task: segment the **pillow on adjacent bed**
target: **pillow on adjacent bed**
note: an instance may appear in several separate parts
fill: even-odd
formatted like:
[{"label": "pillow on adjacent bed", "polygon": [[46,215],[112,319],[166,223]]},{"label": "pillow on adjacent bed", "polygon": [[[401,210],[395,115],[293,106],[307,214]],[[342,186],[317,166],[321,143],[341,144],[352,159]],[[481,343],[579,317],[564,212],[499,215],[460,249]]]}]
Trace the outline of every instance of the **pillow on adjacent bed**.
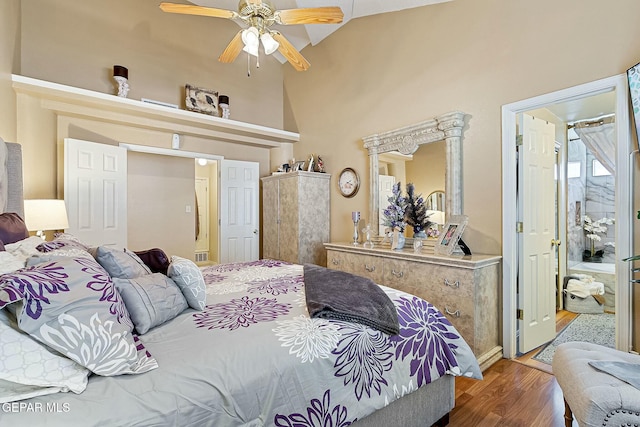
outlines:
[{"label": "pillow on adjacent bed", "polygon": [[142,373],[158,367],[155,358],[146,356],[146,352],[138,352],[132,333],[133,326],[126,308],[109,275],[95,260],[87,258],[56,257],[50,261],[32,266],[0,277],[0,307],[18,300],[22,300],[22,306],[16,313],[19,327],[34,338],[99,375],[107,376]]},{"label": "pillow on adjacent bed", "polygon": [[123,300],[136,330],[140,334],[144,334],[152,328],[172,319],[189,307],[180,289],[172,279],[161,273],[153,273],[131,279],[114,278],[113,281]]},{"label": "pillow on adjacent bed", "polygon": [[161,273],[166,275],[167,271],[170,261],[167,255],[162,249],[158,248],[153,248],[148,250],[140,251],[134,251],[135,254],[139,256],[141,260],[145,263],[153,273]]},{"label": "pillow on adjacent bed", "polygon": [[105,246],[100,246],[94,249],[93,256],[98,262],[109,274],[113,278],[130,279],[149,274],[151,274],[151,270],[145,264],[135,253],[125,248]]},{"label": "pillow on adjacent bed", "polygon": [[16,213],[2,213],[0,216],[0,239],[5,245],[7,244],[14,243],[29,237],[29,233],[25,224],[21,217]]},{"label": "pillow on adjacent bed", "polygon": [[88,382],[89,370],[68,358],[61,356],[17,329],[15,321],[6,310],[0,310],[0,336],[2,336],[2,346],[0,346],[0,403],[10,402],[53,393],[71,391],[75,393],[80,393],[85,390]]},{"label": "pillow on adjacent bed", "polygon": [[190,260],[176,256],[172,256],[170,264],[167,271],[167,275],[174,280],[182,292],[186,300],[190,307],[200,311],[204,310],[206,302],[206,287],[202,272],[194,262]]}]

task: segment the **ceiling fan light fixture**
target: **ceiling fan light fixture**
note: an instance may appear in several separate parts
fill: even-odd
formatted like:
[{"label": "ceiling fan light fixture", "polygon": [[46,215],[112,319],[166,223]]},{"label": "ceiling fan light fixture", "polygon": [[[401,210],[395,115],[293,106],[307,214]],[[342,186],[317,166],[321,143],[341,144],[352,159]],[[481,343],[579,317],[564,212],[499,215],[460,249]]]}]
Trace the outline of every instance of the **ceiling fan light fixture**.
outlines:
[{"label": "ceiling fan light fixture", "polygon": [[250,55],[257,57],[259,56],[258,45],[246,45],[242,50]]},{"label": "ceiling fan light fixture", "polygon": [[261,40],[266,54],[269,55],[276,51],[279,47],[279,43],[272,37],[270,33],[263,33],[260,38]]},{"label": "ceiling fan light fixture", "polygon": [[256,46],[256,48],[259,44],[259,33],[257,28],[253,27],[249,27],[242,32],[242,42],[244,43],[245,47],[248,46]]}]

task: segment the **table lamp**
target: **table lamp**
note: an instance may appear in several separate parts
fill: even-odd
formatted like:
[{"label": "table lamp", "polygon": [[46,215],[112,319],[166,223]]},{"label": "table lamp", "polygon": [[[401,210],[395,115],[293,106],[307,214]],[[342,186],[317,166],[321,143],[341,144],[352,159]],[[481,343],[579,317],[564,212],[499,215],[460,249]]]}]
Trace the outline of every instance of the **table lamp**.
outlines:
[{"label": "table lamp", "polygon": [[67,212],[64,200],[52,199],[33,199],[24,201],[25,222],[26,226],[29,231],[37,231],[36,235],[40,237],[44,240],[46,239],[44,232],[47,230],[63,230],[69,227]]}]

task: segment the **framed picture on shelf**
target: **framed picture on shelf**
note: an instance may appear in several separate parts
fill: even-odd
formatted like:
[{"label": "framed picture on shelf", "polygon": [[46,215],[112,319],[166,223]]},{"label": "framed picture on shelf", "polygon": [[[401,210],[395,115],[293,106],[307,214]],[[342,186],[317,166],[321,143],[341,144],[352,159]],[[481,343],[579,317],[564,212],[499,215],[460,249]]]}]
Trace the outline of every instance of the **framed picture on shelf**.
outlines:
[{"label": "framed picture on shelf", "polygon": [[436,254],[445,255],[451,255],[456,248],[468,221],[468,217],[465,215],[456,215],[449,218],[442,232],[439,237],[434,249]]},{"label": "framed picture on shelf", "polygon": [[185,105],[187,110],[206,114],[214,116],[219,116],[218,101],[218,92],[211,90],[192,86],[189,84],[185,84]]}]

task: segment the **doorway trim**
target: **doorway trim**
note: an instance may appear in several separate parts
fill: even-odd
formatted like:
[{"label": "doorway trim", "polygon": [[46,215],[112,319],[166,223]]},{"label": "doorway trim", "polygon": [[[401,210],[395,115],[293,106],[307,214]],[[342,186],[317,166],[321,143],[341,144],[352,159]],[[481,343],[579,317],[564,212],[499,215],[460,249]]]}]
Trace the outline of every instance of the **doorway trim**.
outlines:
[{"label": "doorway trim", "polygon": [[503,284],[503,357],[512,359],[517,355],[516,328],[518,261],[516,224],[517,218],[516,192],[517,188],[516,153],[516,115],[531,110],[545,107],[550,104],[565,102],[616,90],[616,177],[615,181],[616,215],[615,231],[616,235],[616,348],[626,351],[631,351],[631,309],[630,266],[621,259],[631,256],[632,244],[631,232],[632,208],[631,164],[631,126],[628,108],[628,84],[625,73],[509,104],[502,105],[502,224]]}]

